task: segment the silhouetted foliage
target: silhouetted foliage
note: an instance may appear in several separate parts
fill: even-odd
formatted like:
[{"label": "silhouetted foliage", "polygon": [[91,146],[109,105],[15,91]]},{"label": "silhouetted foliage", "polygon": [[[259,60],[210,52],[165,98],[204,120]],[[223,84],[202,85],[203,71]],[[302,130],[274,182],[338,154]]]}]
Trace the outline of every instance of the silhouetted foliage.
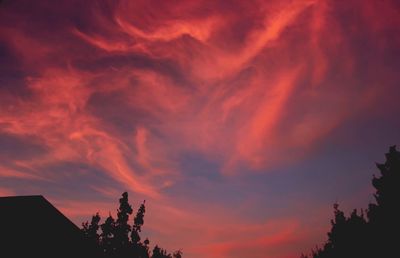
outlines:
[{"label": "silhouetted foliage", "polygon": [[167,254],[167,251],[161,248],[160,248],[156,245],[153,250],[151,258],[171,258],[173,257],[169,254]]},{"label": "silhouetted foliage", "polygon": [[131,215],[133,211],[131,206],[128,201],[128,193],[124,192],[119,200],[120,205],[117,211],[117,220],[115,224],[114,235],[114,243],[113,247],[117,257],[124,257],[128,256],[129,252],[130,245],[129,236],[129,232],[131,231],[131,227],[128,223],[129,215]]},{"label": "silhouetted foliage", "polygon": [[[99,223],[101,219],[98,213],[92,217],[91,223],[88,222],[82,223],[82,230],[86,238],[97,244],[107,258],[168,258],[182,258],[182,251],[175,251],[172,255],[164,249],[160,248],[156,245],[150,256],[149,247],[150,241],[146,238],[142,243],[140,235],[142,227],[144,223],[145,205],[145,201],[141,204],[133,220],[132,227],[129,223],[129,217],[133,212],[132,206],[129,204],[128,197],[128,193],[124,192],[119,200],[119,207],[117,211],[117,220],[114,219],[110,213],[104,223],[99,226]],[[97,234],[100,228],[101,233]]]},{"label": "silhouetted foliage", "polygon": [[180,250],[176,251],[173,253],[173,258],[182,258],[183,256],[183,252]]},{"label": "silhouetted foliage", "polygon": [[[367,218],[364,217],[364,213],[361,209],[360,215],[355,209],[348,218],[339,208],[338,204],[334,204],[334,218],[331,222],[331,230],[328,234],[328,239],[322,248],[317,248],[311,252],[311,258],[318,258],[369,257],[400,257],[400,253],[397,246],[400,229],[400,152],[396,150],[396,146],[391,146],[386,156],[386,162],[382,164],[378,163],[376,165],[380,172],[380,177],[373,176],[372,184],[376,191],[374,195],[376,203],[370,203],[366,213]],[[301,258],[309,258],[305,254]]]},{"label": "silhouetted foliage", "polygon": [[100,219],[101,219],[98,213],[96,213],[92,218],[90,225],[87,220],[85,223],[82,223],[82,230],[84,233],[85,237],[96,244],[99,244],[99,241],[100,237],[98,233]]},{"label": "silhouetted foliage", "polygon": [[101,239],[100,240],[100,247],[104,252],[106,255],[110,255],[110,256],[114,254],[114,238],[115,226],[115,222],[114,218],[110,214],[107,218],[106,220],[101,226],[102,233],[100,235]]},{"label": "silhouetted foliage", "polygon": [[181,250],[175,251],[172,255],[166,251],[167,250],[161,248],[156,245],[153,250],[151,258],[182,258],[183,253],[182,252]]},{"label": "silhouetted foliage", "polygon": [[133,230],[132,228],[131,236],[132,242],[136,244],[137,243],[139,243],[141,239],[139,233],[140,231],[141,233],[141,228],[143,225],[144,224],[145,202],[142,203],[134,219]]}]

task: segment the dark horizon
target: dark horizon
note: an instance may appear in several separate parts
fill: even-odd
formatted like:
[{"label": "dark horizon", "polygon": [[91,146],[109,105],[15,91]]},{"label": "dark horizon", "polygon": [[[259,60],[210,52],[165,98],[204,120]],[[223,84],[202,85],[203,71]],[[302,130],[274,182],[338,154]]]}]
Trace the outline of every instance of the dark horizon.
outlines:
[{"label": "dark horizon", "polygon": [[0,197],[0,221],[1,233],[0,237],[1,249],[1,254],[11,258],[34,257],[57,257],[61,258],[80,257],[96,257],[101,258],[102,254],[97,247],[85,239],[79,227],[78,227],[41,195],[31,195],[29,196],[22,196]]},{"label": "dark horizon", "polygon": [[42,194],[78,226],[98,211],[104,219],[109,213],[116,215],[115,202],[123,191],[129,192],[134,211],[145,199],[147,212],[143,236],[154,240],[169,251],[183,249],[186,258],[243,258],[243,253],[252,252],[252,258],[293,258],[326,240],[333,203],[338,202],[347,215],[354,208],[364,208],[374,201],[371,179],[377,172],[374,162],[383,162],[388,147],[400,143],[400,72],[400,2],[395,0],[375,1],[349,0],[344,3],[332,0],[267,1],[150,1],[134,0],[54,1],[2,0],[0,6],[0,196]]}]

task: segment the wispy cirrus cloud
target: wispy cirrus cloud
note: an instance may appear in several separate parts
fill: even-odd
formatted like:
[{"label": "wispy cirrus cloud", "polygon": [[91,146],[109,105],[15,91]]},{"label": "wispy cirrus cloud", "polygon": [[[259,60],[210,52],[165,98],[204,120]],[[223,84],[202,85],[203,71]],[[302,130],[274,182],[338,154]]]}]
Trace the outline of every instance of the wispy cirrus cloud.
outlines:
[{"label": "wispy cirrus cloud", "polygon": [[[383,127],[396,111],[398,92],[398,68],[399,27],[398,4],[394,1],[365,4],[358,0],[343,4],[332,1],[238,1],[230,2],[190,1],[172,3],[161,1],[123,1],[55,2],[4,1],[0,8],[0,54],[5,57],[0,62],[0,195],[23,194],[29,190],[43,192],[60,205],[61,209],[77,220],[99,209],[106,214],[120,191],[130,191],[136,200],[149,200],[149,234],[175,248],[187,246],[190,257],[198,257],[205,252],[212,252],[217,257],[243,257],[242,250],[257,250],[272,257],[291,257],[305,242],[316,236],[313,230],[299,237],[298,232],[307,219],[304,215],[294,219],[287,214],[299,208],[289,207],[282,220],[263,214],[264,220],[244,224],[241,219],[246,213],[231,214],[232,202],[256,196],[264,191],[255,178],[272,180],[276,172],[288,181],[295,175],[285,170],[315,157],[325,141],[341,139],[341,128],[349,127],[350,132],[364,131],[364,127],[350,121],[364,121],[368,128],[376,128],[378,118]],[[273,212],[293,201],[274,195],[275,200],[260,198],[275,204]],[[200,242],[185,236],[186,232],[203,232],[206,237]],[[167,232],[174,232],[180,243],[167,240]],[[256,205],[251,203],[251,217],[257,217]],[[297,192],[301,186],[293,184],[288,192]],[[312,188],[313,179],[302,183]],[[230,230],[239,236],[233,240]],[[24,189],[24,181],[32,184]],[[318,197],[314,205],[320,205]]]}]

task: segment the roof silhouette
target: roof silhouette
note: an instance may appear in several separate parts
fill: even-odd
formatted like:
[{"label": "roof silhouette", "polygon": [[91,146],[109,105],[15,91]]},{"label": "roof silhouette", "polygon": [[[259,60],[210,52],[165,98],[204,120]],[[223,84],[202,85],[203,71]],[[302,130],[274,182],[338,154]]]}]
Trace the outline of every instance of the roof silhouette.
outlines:
[{"label": "roof silhouette", "polygon": [[78,227],[66,217],[41,195],[36,196],[28,196],[0,197],[0,256],[12,258],[27,257],[57,257],[61,258],[82,257],[101,257],[101,253],[83,237],[82,233]]}]

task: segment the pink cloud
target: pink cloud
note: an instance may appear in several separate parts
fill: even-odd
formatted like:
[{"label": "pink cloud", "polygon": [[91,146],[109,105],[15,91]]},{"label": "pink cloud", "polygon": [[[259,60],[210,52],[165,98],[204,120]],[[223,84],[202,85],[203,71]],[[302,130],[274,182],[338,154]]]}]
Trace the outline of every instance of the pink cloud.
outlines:
[{"label": "pink cloud", "polygon": [[6,188],[1,187],[0,190],[0,197],[13,196],[15,195],[15,193],[12,189]]},{"label": "pink cloud", "polygon": [[[387,94],[388,88],[399,77],[385,68],[385,49],[397,49],[400,41],[395,34],[393,42],[385,35],[390,31],[397,32],[400,21],[392,2],[365,4],[361,1],[352,1],[345,5],[330,1],[240,1],[230,4],[205,1],[191,1],[173,5],[161,1],[151,4],[147,1],[120,1],[103,12],[97,7],[79,23],[61,18],[75,8],[68,8],[51,30],[45,28],[46,21],[22,21],[18,8],[7,13],[0,26],[1,40],[18,61],[16,65],[23,73],[18,75],[25,97],[19,96],[7,89],[0,89],[0,133],[36,138],[47,150],[31,158],[18,158],[0,165],[0,177],[8,179],[62,181],[62,175],[45,169],[63,162],[84,164],[114,183],[143,199],[149,199],[149,231],[162,237],[172,249],[187,245],[188,253],[195,257],[210,251],[217,257],[228,257],[235,252],[253,250],[274,257],[292,257],[303,238],[314,236],[314,232],[299,233],[303,228],[301,219],[274,220],[266,223],[242,223],[241,218],[229,214],[229,209],[203,204],[182,210],[191,204],[189,197],[183,203],[175,204],[174,187],[191,176],[179,166],[183,155],[194,152],[219,165],[218,176],[229,178],[252,171],[267,173],[273,168],[293,163],[311,156],[325,138],[334,130],[351,118],[365,115],[367,111],[379,109],[379,100]],[[76,219],[91,215],[98,209],[103,213],[108,213],[109,202],[68,201],[52,197],[62,211]],[[120,193],[114,185],[98,186],[90,181],[84,186],[108,198]],[[357,51],[364,47],[359,41],[365,37],[376,51],[366,63]],[[201,240],[185,237],[187,232],[205,235]],[[0,187],[0,194],[12,194],[18,190]],[[168,231],[175,234],[180,243],[167,240]],[[358,10],[356,14],[347,14],[348,10]],[[355,18],[347,24],[342,19]],[[11,26],[5,19],[16,21]],[[297,248],[284,250],[289,245]]]}]

